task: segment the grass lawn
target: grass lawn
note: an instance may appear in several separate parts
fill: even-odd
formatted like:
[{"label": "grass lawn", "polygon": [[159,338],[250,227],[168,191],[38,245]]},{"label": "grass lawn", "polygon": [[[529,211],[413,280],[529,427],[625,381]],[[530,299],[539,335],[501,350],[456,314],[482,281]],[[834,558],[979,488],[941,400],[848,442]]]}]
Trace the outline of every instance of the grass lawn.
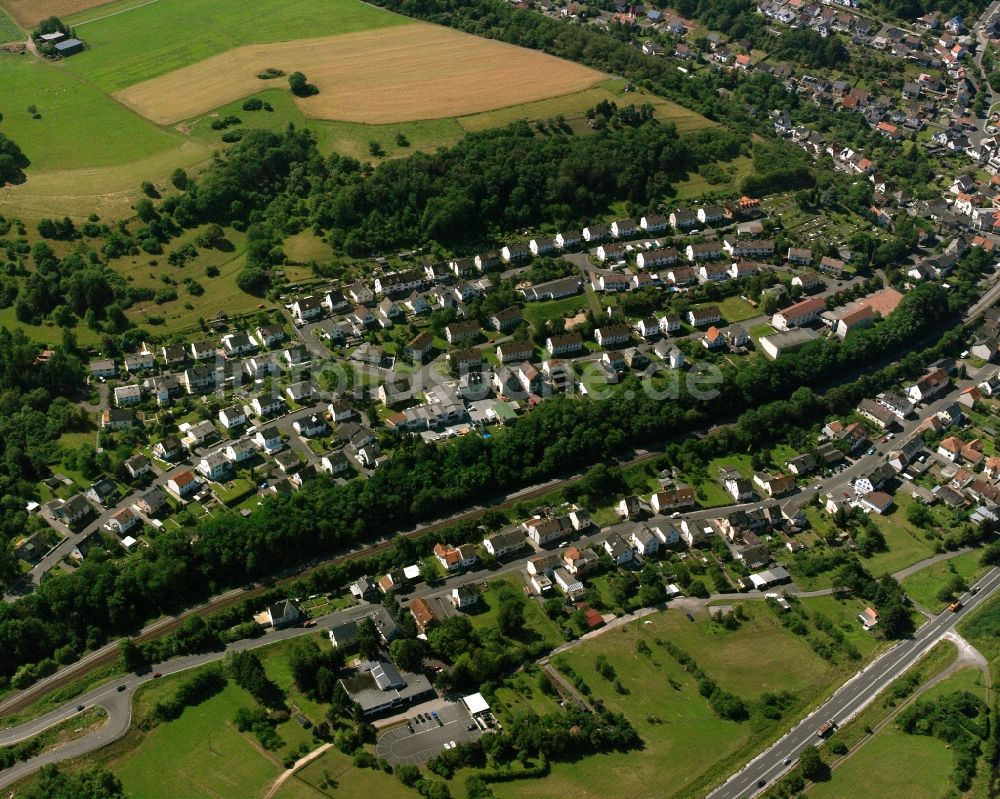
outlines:
[{"label": "grass lawn", "polygon": [[937,598],[938,591],[957,573],[970,585],[989,568],[980,565],[981,550],[974,550],[962,554],[943,562],[931,565],[907,577],[902,583],[907,594],[915,601],[932,612],[937,612],[943,609],[947,603]]},{"label": "grass lawn", "polygon": [[873,513],[871,517],[879,527],[885,538],[888,551],[877,553],[869,559],[863,559],[864,566],[874,576],[879,576],[885,573],[893,573],[933,555],[934,551],[924,533],[906,520],[906,506],[914,501],[900,490],[895,497],[897,505],[888,515],[882,516]]},{"label": "grass lawn", "polygon": [[946,794],[949,788],[953,757],[946,744],[934,738],[903,733],[890,725],[881,730],[857,752],[835,770],[830,781],[813,785],[806,794],[814,799],[837,799],[866,796],[906,797],[910,799],[937,799]]},{"label": "grass lawn", "polygon": [[127,795],[147,799],[202,799],[224,799],[255,796],[283,770],[275,758],[259,748],[252,736],[239,733],[231,722],[236,712],[242,706],[252,706],[256,703],[246,691],[230,684],[220,693],[199,705],[187,708],[177,720],[157,727],[147,734],[138,747],[109,765],[124,784]]},{"label": "grass lawn", "polygon": [[[495,624],[499,601],[495,588],[500,584],[508,584],[516,595],[524,597],[523,584],[518,577],[510,575],[490,582],[490,588],[481,593],[479,611],[470,615],[470,619],[474,627],[485,627]],[[558,625],[546,616],[539,603],[532,598],[525,603],[524,615],[527,629],[533,632],[537,637],[546,641],[552,649],[565,641]]]},{"label": "grass lawn", "polygon": [[[723,688],[752,699],[764,691],[791,690],[799,702],[795,712],[802,711],[845,674],[813,653],[801,640],[783,628],[768,610],[758,603],[745,603],[751,618],[736,631],[727,631],[707,618],[690,623],[682,613],[661,613],[622,627],[581,645],[561,656],[610,708],[624,713],[638,730],[646,746],[642,753],[597,755],[572,764],[555,764],[545,780],[494,785],[494,792],[503,799],[549,796],[610,797],[704,796],[708,787],[788,724],[788,720],[769,722],[756,721],[740,724],[719,719],[698,692],[695,682],[654,640],[670,640],[693,656],[699,666]],[[596,672],[595,660],[599,654],[608,657],[629,694],[619,694]],[[636,642],[644,639],[653,652],[649,657],[636,653]]]},{"label": "grass lawn", "polygon": [[921,695],[924,699],[936,699],[943,695],[957,691],[967,691],[987,701],[988,690],[983,679],[983,674],[978,668],[966,667],[957,671]]},{"label": "grass lawn", "polygon": [[236,478],[223,484],[215,484],[214,491],[219,500],[227,505],[237,504],[255,493],[256,487],[254,483],[248,479],[244,478]]},{"label": "grass lawn", "polygon": [[579,295],[556,300],[527,303],[522,310],[522,314],[525,320],[530,324],[573,316],[587,309],[588,305],[586,296]]},{"label": "grass lawn", "polygon": [[880,640],[862,628],[857,619],[858,614],[864,609],[866,603],[856,599],[837,600],[832,596],[805,597],[800,601],[813,614],[821,614],[831,620],[844,635],[846,640],[855,646],[864,658],[872,656],[880,645]]},{"label": "grass lawn", "polygon": [[[355,32],[407,24],[412,21],[355,0],[283,0],[280,9],[272,3],[205,3],[200,0],[159,0],[114,16],[89,11],[84,18],[95,20],[84,24],[74,18],[77,34],[87,42],[88,49],[67,62],[67,68],[109,93],[203,60],[229,49],[249,44],[275,42]],[[154,30],[159,33],[153,40],[147,33]]]},{"label": "grass lawn", "polygon": [[[38,326],[23,323],[17,320],[14,307],[0,309],[0,326],[13,330],[21,330],[31,339],[46,345],[52,346],[61,344],[63,339],[63,329],[51,323],[46,323]],[[100,334],[83,325],[79,325],[73,329],[79,345],[84,347],[100,345]],[[94,439],[92,434],[90,440],[92,444]]]},{"label": "grass lawn", "polygon": [[728,297],[718,303],[724,319],[730,323],[741,322],[755,317],[760,316],[760,311],[741,298],[736,296],[732,297]]},{"label": "grass lawn", "polygon": [[417,794],[411,789],[405,787],[395,776],[386,774],[378,770],[354,768],[350,757],[332,748],[299,771],[281,787],[273,799],[322,799],[333,796],[343,799],[368,799],[375,796],[381,799],[413,799]]},{"label": "grass lawn", "polygon": [[959,632],[989,660],[995,674],[997,662],[1000,658],[1000,598],[993,598],[973,612],[959,623]]},{"label": "grass lawn", "polygon": [[[4,88],[4,133],[18,143],[31,162],[27,172],[30,181],[36,171],[69,169],[76,170],[120,164],[152,157],[180,147],[184,139],[179,134],[162,129],[133,113],[63,67],[31,57],[0,53],[0,83]],[[31,104],[37,107],[40,118],[35,120],[26,110]],[[141,180],[156,177],[155,173],[136,179],[136,189]],[[63,185],[63,194],[72,193]],[[90,210],[101,211],[96,204]]]}]

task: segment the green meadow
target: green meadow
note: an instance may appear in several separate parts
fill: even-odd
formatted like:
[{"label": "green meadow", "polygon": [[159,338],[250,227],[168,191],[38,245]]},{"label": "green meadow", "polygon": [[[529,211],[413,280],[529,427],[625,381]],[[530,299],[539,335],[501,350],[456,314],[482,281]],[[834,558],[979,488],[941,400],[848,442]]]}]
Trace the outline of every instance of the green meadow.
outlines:
[{"label": "green meadow", "polygon": [[109,94],[240,46],[350,33],[407,24],[409,20],[355,0],[248,0],[206,3],[202,0],[158,0],[152,3],[110,16],[104,8],[83,14],[74,19],[78,36],[88,44],[88,50],[67,61],[66,67]]},{"label": "green meadow", "polygon": [[[20,145],[31,162],[29,171],[81,169],[113,165],[158,155],[181,145],[183,138],[178,134],[166,131],[130,111],[86,82],[69,73],[62,64],[51,64],[31,57],[2,53],[0,57],[0,110],[3,114],[2,131]],[[36,120],[27,110],[29,106],[35,106],[40,117]]]}]

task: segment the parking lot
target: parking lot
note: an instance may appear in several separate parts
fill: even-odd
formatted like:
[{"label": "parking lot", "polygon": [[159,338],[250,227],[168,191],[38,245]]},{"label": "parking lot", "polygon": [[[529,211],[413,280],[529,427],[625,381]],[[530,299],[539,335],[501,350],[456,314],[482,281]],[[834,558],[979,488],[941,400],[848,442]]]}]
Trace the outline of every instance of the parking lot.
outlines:
[{"label": "parking lot", "polygon": [[[413,716],[408,719],[412,732],[405,722],[386,731],[377,741],[376,754],[394,765],[407,764],[417,765],[427,761],[445,749],[445,745],[453,741],[458,744],[478,739],[484,731],[475,725],[465,706],[460,703],[446,703],[437,709],[438,719],[431,718],[428,713],[421,714],[425,720],[419,721]],[[475,726],[469,731],[468,726]]]}]

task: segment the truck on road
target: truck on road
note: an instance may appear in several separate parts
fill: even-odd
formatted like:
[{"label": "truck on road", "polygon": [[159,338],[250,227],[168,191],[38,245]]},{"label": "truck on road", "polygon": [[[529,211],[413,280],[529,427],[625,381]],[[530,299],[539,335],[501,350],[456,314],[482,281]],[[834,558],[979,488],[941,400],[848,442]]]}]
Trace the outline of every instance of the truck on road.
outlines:
[{"label": "truck on road", "polygon": [[819,738],[826,738],[834,732],[836,731],[837,727],[836,723],[832,720],[828,720],[817,729],[816,734]]}]

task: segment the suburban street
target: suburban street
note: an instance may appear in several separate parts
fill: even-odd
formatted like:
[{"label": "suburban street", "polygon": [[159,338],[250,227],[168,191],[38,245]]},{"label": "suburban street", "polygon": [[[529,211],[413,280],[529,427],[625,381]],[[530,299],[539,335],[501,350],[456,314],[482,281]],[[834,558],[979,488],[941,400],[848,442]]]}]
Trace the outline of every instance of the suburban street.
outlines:
[{"label": "suburban street", "polygon": [[873,661],[845,684],[826,702],[724,784],[708,795],[708,799],[747,799],[756,795],[793,766],[799,755],[807,748],[821,742],[816,733],[819,726],[830,719],[840,727],[856,715],[954,628],[963,616],[992,597],[1000,587],[1000,568],[994,568],[980,580],[978,594],[968,593],[961,597],[965,606],[958,614],[946,610],[929,621],[910,639],[903,641]]}]

